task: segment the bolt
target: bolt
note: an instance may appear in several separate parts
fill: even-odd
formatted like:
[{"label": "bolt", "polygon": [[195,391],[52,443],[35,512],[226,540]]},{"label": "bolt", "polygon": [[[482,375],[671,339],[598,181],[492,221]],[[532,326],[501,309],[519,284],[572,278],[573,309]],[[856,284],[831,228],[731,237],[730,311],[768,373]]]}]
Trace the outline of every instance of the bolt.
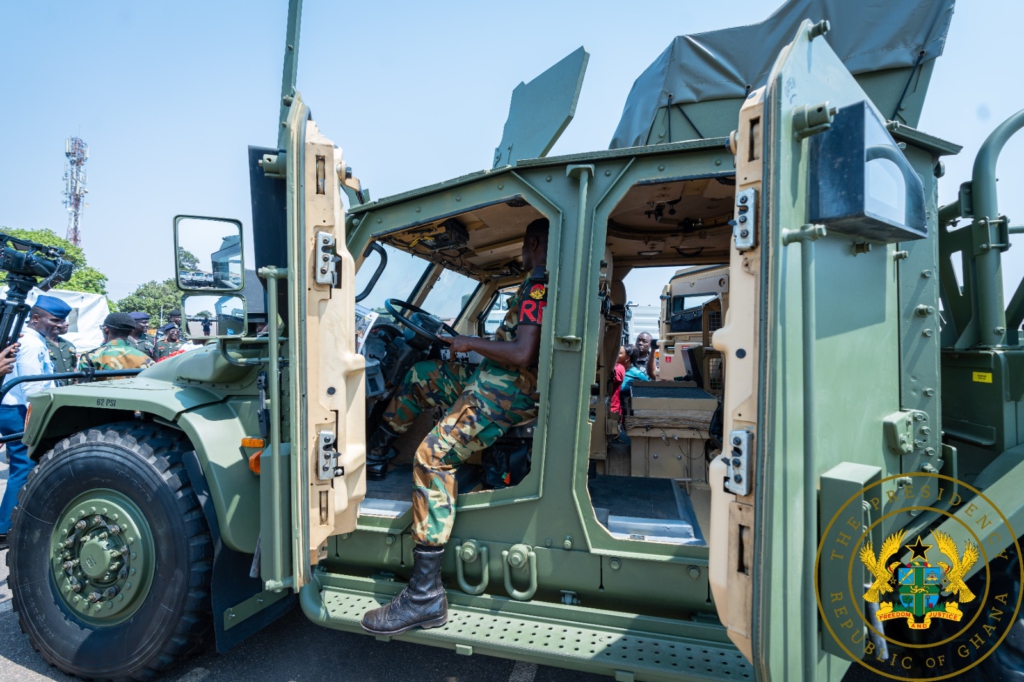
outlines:
[{"label": "bolt", "polygon": [[93,592],[88,595],[88,599],[89,603],[95,603],[101,599],[101,595],[97,592]]},{"label": "bolt", "polygon": [[394,545],[396,541],[396,537],[392,534],[388,534],[385,539],[385,543],[389,546]]},{"label": "bolt", "polygon": [[924,329],[922,333],[924,337],[930,337],[934,334],[933,330],[929,328],[930,329]]},{"label": "bolt", "polygon": [[120,526],[116,524],[111,524],[113,525],[109,526],[109,531],[111,535],[115,535],[120,534],[121,530]]},{"label": "bolt", "polygon": [[[102,517],[98,515],[97,515],[93,517],[92,521],[93,525],[98,525],[102,524]],[[95,511],[95,508],[93,508],[93,511]]]},{"label": "bolt", "polygon": [[614,570],[619,570],[621,567],[621,560],[617,558],[612,558],[609,562],[609,566]]},{"label": "bolt", "polygon": [[742,475],[738,473],[734,475],[734,479],[735,483],[740,484],[742,483],[743,479]]},{"label": "bolt", "polygon": [[925,454],[928,456],[933,456],[937,453],[936,452],[934,448],[929,447],[925,449]]},{"label": "bolt", "polygon": [[923,390],[923,394],[928,397],[931,397],[935,395],[935,390],[932,388],[926,388]]},{"label": "bolt", "polygon": [[922,271],[921,276],[924,278],[930,278],[932,275],[932,271],[927,269]]},{"label": "bolt", "polygon": [[744,205],[748,203],[748,196],[744,195],[741,195],[739,199],[739,204]]},{"label": "bolt", "polygon": [[1006,331],[1005,327],[997,327],[993,330],[996,334],[1001,335],[1005,333]]},{"label": "bolt", "polygon": [[931,432],[930,428],[928,427],[922,427],[921,430],[920,430],[922,434],[926,436],[930,434]]},{"label": "bolt", "polygon": [[129,551],[127,546],[122,546],[119,552],[120,556],[127,556]]},{"label": "bolt", "polygon": [[[130,582],[129,582],[125,584],[125,588],[123,589],[127,590],[131,589],[132,586]],[[134,569],[133,570],[134,572]]]},{"label": "bolt", "polygon": [[566,536],[566,537],[563,543],[563,547],[567,550],[571,550],[573,546],[573,540],[572,536]]},{"label": "bolt", "polygon": [[63,563],[63,568],[65,571],[69,571],[75,567],[79,564],[78,558],[73,560],[67,561]]},{"label": "bolt", "polygon": [[905,259],[909,257],[909,252],[904,250],[894,252],[893,256],[895,260],[901,260]]},{"label": "bolt", "polygon": [[745,229],[740,231],[740,237],[744,239],[745,239],[749,237],[749,231]]},{"label": "bolt", "polygon": [[916,314],[920,316],[925,317],[931,315],[935,313],[934,307],[922,304],[923,305],[918,305],[915,309]]},{"label": "bolt", "polygon": [[80,520],[75,524],[74,528],[77,530],[81,530],[86,528],[87,524],[84,520]]},{"label": "bolt", "polygon": [[700,578],[701,572],[700,568],[696,566],[690,565],[687,570],[689,577],[695,580]]},{"label": "bolt", "polygon": [[120,562],[115,562],[110,565],[109,569],[110,571],[114,571],[118,570],[121,566]]},{"label": "bolt", "polygon": [[743,443],[742,442],[741,438],[737,436],[732,439],[732,444],[737,447],[741,445]]},{"label": "bolt", "polygon": [[654,459],[658,459],[658,453],[653,453],[653,457]]},{"label": "bolt", "polygon": [[738,223],[743,223],[747,222],[748,217],[744,214],[741,214],[738,218]]},{"label": "bolt", "polygon": [[677,460],[681,460],[682,459],[682,455],[680,454],[678,455],[676,455]]}]

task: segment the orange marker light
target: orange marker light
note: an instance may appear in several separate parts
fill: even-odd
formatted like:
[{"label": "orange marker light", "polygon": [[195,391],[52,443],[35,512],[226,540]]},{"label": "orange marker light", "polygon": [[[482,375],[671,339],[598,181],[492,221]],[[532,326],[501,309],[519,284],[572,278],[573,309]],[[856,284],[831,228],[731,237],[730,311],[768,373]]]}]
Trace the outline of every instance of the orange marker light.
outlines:
[{"label": "orange marker light", "polygon": [[261,473],[261,463],[260,465],[262,450],[260,450],[252,454],[248,459],[248,463],[250,470],[254,473],[258,475]]},{"label": "orange marker light", "polygon": [[27,432],[30,418],[32,413],[32,406],[31,401],[27,406],[23,432],[24,431]]},{"label": "orange marker light", "polygon": [[262,448],[266,446],[265,440],[261,438],[254,438],[249,437],[241,439],[241,446],[248,448]]}]

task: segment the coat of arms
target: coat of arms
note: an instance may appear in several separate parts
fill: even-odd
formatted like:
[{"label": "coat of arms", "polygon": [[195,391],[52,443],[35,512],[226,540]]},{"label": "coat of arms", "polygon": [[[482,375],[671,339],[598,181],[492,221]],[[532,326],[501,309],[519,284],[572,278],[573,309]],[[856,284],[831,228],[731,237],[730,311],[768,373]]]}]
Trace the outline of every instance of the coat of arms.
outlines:
[{"label": "coat of arms", "polygon": [[[940,561],[935,564],[928,562],[927,552],[935,545],[925,545],[919,535],[915,543],[903,545],[904,530],[886,537],[876,557],[870,541],[860,550],[860,559],[875,578],[864,597],[865,601],[880,603],[877,615],[880,622],[905,617],[910,629],[928,629],[933,618],[958,621],[963,617],[958,604],[972,601],[976,597],[963,580],[967,572],[979,558],[979,549],[970,541],[966,541],[962,555],[954,539],[946,533],[936,530],[931,533],[939,552],[949,559],[951,563]],[[912,553],[909,564],[890,560],[902,545]],[[942,602],[943,593],[958,596],[958,601]],[[895,592],[893,601],[882,601],[883,595]]]}]

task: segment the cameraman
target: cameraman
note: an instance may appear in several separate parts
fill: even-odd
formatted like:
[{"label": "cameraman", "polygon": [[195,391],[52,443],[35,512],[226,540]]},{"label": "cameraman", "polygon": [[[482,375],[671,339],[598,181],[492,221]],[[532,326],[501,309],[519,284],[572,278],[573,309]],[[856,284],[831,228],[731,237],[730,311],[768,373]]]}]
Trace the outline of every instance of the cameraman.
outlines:
[{"label": "cameraman", "polygon": [[[71,311],[71,307],[59,298],[40,294],[29,312],[29,320],[25,325],[10,378],[35,375],[49,375],[54,373],[54,365],[46,341],[64,321]],[[27,447],[18,440],[7,443],[8,461],[10,466],[8,482],[0,507],[0,549],[7,546],[7,534],[11,525],[11,513],[16,503],[18,494],[34,464],[27,454]],[[55,386],[54,380],[22,383],[14,387],[4,396],[0,411],[0,434],[7,435],[23,432],[29,396]]]}]

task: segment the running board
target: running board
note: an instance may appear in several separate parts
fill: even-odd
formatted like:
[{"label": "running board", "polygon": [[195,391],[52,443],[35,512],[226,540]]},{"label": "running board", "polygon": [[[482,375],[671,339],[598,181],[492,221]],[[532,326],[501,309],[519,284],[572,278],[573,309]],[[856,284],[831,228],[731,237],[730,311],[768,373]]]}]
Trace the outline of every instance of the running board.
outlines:
[{"label": "running board", "polygon": [[[754,678],[754,670],[738,650],[725,640],[721,626],[646,617],[542,602],[521,602],[495,597],[468,597],[461,592],[449,591],[449,620],[445,626],[427,630],[414,630],[392,638],[446,648],[465,655],[480,654],[614,676],[618,680],[742,680]],[[317,571],[312,582],[302,588],[299,601],[306,616],[315,623],[335,629],[365,634],[359,624],[364,613],[390,600],[404,585],[400,583],[327,574]],[[657,628],[683,629],[708,635],[709,639],[603,626],[593,621],[617,622],[636,624],[646,621]],[[486,607],[451,602],[471,601]]]}]

